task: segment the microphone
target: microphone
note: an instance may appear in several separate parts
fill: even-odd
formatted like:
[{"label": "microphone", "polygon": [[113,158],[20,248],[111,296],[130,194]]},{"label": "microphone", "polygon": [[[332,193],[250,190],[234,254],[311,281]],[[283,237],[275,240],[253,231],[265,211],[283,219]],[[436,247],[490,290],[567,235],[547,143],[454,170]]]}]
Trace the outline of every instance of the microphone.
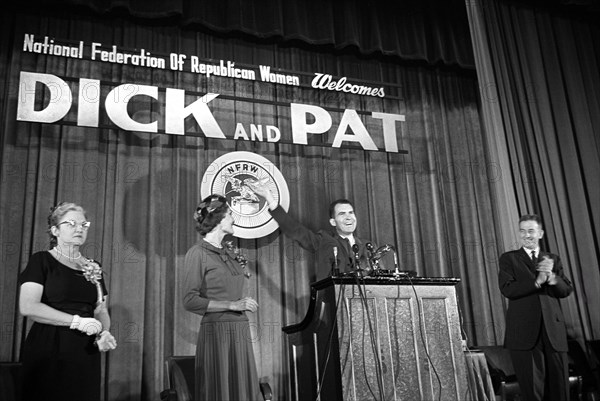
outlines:
[{"label": "microphone", "polygon": [[332,276],[339,276],[340,274],[339,268],[338,265],[338,261],[337,257],[338,251],[337,246],[334,246],[333,249],[334,260],[333,265],[332,272]]},{"label": "microphone", "polygon": [[359,248],[358,244],[354,243],[356,244],[352,245],[352,250],[354,254],[354,266],[357,273],[357,275],[361,276],[360,259],[359,252]]},{"label": "microphone", "polygon": [[392,250],[394,250],[394,246],[387,244],[385,244],[377,249],[372,255],[371,258],[371,263],[378,267],[379,265],[380,259],[387,253]]},{"label": "microphone", "polygon": [[352,245],[352,250],[354,254],[356,260],[358,261],[359,257],[359,248],[358,244],[354,243],[356,244]]},{"label": "microphone", "polygon": [[397,278],[400,274],[398,262],[397,254],[395,250],[396,249],[393,249],[393,253],[394,259],[395,270],[394,274]]},{"label": "microphone", "polygon": [[378,258],[376,261],[374,257],[375,250],[373,244],[370,242],[368,242],[364,245],[368,252],[367,259],[368,264],[369,274],[376,273],[378,273],[377,272],[379,268],[378,263]]}]

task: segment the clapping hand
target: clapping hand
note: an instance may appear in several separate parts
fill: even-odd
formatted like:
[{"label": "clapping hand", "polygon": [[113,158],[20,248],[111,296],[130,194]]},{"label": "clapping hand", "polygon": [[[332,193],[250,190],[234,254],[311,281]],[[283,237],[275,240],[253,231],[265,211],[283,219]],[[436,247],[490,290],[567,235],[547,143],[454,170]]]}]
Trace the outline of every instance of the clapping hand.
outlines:
[{"label": "clapping hand", "polygon": [[545,255],[544,255],[541,261],[537,263],[538,278],[543,278],[542,284],[546,283],[550,285],[555,285],[557,282],[556,276],[553,271],[554,263],[553,259]]}]

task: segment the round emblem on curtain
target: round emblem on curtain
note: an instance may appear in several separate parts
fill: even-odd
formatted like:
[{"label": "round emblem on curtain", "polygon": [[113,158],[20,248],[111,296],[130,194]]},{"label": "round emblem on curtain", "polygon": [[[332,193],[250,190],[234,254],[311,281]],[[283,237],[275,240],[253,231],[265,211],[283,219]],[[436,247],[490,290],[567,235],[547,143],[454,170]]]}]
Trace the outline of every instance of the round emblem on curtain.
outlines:
[{"label": "round emblem on curtain", "polygon": [[234,235],[240,238],[250,239],[264,237],[277,229],[278,225],[269,212],[265,200],[254,193],[248,184],[258,181],[264,185],[268,186],[280,205],[287,211],[289,207],[289,190],[282,174],[274,164],[264,157],[251,152],[241,151],[228,153],[216,159],[207,169],[204,174],[201,187],[201,195],[202,199],[212,194],[219,194],[226,197],[234,218]]}]

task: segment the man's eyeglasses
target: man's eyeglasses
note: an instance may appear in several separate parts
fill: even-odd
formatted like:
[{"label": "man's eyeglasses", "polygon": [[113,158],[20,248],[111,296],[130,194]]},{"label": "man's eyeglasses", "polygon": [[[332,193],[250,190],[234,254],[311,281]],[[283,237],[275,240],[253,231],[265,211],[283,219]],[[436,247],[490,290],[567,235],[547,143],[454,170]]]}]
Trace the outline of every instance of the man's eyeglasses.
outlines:
[{"label": "man's eyeglasses", "polygon": [[82,230],[87,230],[91,227],[91,223],[90,221],[86,221],[79,223],[73,220],[67,220],[57,224],[57,226],[63,225],[63,224],[72,229],[76,229],[79,225],[80,226]]}]

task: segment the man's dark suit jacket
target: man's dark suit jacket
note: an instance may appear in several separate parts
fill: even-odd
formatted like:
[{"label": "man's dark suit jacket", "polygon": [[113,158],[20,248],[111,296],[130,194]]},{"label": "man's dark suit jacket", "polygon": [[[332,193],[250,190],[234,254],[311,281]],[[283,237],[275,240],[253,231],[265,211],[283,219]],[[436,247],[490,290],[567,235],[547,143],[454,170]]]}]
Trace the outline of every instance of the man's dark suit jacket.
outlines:
[{"label": "man's dark suit jacket", "polygon": [[552,286],[545,284],[539,290],[534,283],[537,275],[533,261],[522,247],[518,250],[504,253],[500,258],[499,286],[502,294],[509,299],[509,304],[506,318],[505,347],[514,350],[528,350],[534,346],[538,338],[542,322],[545,328],[553,348],[557,351],[568,351],[566,327],[559,299],[568,296],[573,290],[571,282],[565,277],[562,264],[558,255],[540,251],[539,260],[544,256],[548,256],[553,259],[554,263],[553,271],[557,278],[557,284]]},{"label": "man's dark suit jacket", "polygon": [[[317,281],[330,276],[335,261],[333,248],[337,246],[337,266],[342,274],[353,270],[355,256],[350,247],[349,242],[336,233],[323,230],[316,232],[310,230],[299,223],[291,217],[279,206],[270,212],[273,217],[278,223],[280,228],[285,235],[298,242],[301,247],[311,252],[316,254],[317,272]],[[365,247],[366,242],[355,236],[355,241],[359,248],[359,256],[361,261],[365,261],[367,257],[367,253]]]}]

